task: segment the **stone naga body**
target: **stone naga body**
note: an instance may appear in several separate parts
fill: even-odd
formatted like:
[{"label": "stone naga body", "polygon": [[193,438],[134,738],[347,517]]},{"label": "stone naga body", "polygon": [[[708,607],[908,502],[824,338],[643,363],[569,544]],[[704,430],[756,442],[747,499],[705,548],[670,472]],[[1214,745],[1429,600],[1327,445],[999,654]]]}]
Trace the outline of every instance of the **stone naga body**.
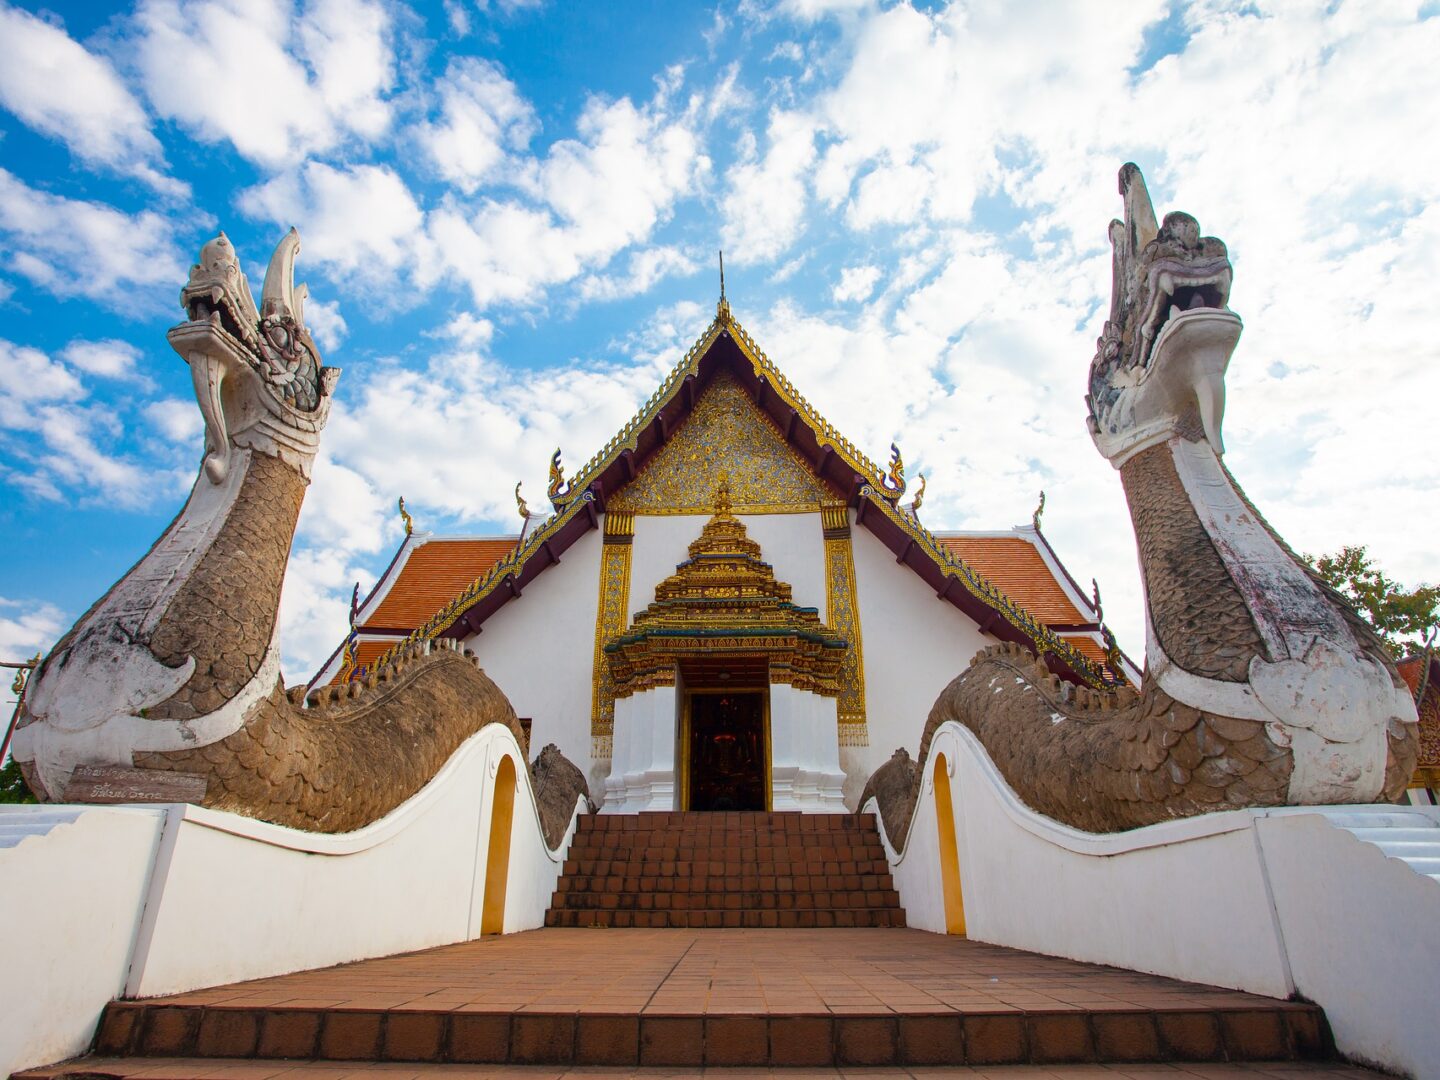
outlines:
[{"label": "stone naga body", "polygon": [[[1223,463],[1224,378],[1242,323],[1227,306],[1232,273],[1224,243],[1201,234],[1193,216],[1173,211],[1158,225],[1140,170],[1129,163],[1119,173],[1126,218],[1110,225],[1114,268],[1112,307],[1089,374],[1089,427],[1097,447],[1120,473],[1136,533],[1146,599],[1146,666],[1141,688],[1108,694],[1064,684],[1019,645],[987,648],[938,698],[925,728],[918,758],[924,762],[936,727],[952,719],[971,729],[1020,798],[1043,814],[1085,830],[1109,831],[1236,807],[1393,801],[1404,792],[1419,750],[1416,707],[1382,644],[1345,601],[1319,581],[1260,516]],[[918,787],[919,769],[898,755],[871,779],[889,825],[907,817]]]},{"label": "stone naga body", "polygon": [[[205,454],[200,474],[182,511],[144,557],[64,636],[34,674],[13,749],[31,788],[44,800],[64,799],[76,766],[95,765],[181,772],[204,779],[204,804],[315,832],[347,831],[376,820],[427,784],[463,741],[487,723],[507,724],[521,737],[512,707],[494,683],[450,641],[418,646],[365,681],[318,692],[307,708],[299,689],[287,694],[281,680],[277,625],[280,591],[297,519],[339,370],[323,367],[303,320],[304,287],[291,284],[300,239],[292,229],[271,258],[258,310],[233,248],[223,233],[205,245],[180,298],[189,319],[169,331],[169,342],[189,365],[205,426]],[[563,814],[567,822],[578,792],[571,792]]]}]

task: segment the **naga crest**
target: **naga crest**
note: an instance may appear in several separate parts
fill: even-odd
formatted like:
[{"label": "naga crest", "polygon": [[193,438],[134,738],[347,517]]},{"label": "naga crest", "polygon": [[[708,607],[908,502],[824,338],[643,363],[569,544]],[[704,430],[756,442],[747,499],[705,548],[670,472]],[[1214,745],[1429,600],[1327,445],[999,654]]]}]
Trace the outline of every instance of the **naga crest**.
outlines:
[{"label": "naga crest", "polygon": [[1192,439],[1205,438],[1221,454],[1225,371],[1240,333],[1241,321],[1227,308],[1233,271],[1223,241],[1201,235],[1195,217],[1172,210],[1159,225],[1139,167],[1127,162],[1119,172],[1119,190],[1124,199],[1125,219],[1110,222],[1109,233],[1113,249],[1112,307],[1090,369],[1088,398],[1090,431],[1102,453],[1118,467],[1138,451],[1178,433]]},{"label": "naga crest", "polygon": [[168,335],[171,344],[190,365],[199,404],[206,422],[205,472],[212,482],[221,483],[228,470],[231,444],[277,454],[307,475],[340,369],[324,367],[302,316],[307,287],[293,284],[294,261],[300,249],[299,235],[293,227],[279,243],[269,263],[258,310],[234,247],[223,232],[204,245],[179,298],[188,320],[173,328]]}]

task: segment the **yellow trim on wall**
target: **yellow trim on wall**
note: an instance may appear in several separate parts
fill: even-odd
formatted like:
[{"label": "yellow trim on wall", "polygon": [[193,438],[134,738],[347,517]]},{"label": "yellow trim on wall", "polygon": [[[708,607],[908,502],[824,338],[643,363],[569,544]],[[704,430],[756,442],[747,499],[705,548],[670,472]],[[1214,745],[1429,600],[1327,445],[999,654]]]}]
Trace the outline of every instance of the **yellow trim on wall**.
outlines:
[{"label": "yellow trim on wall", "polygon": [[494,781],[491,818],[482,906],[481,934],[503,934],[513,819],[513,807],[517,784],[514,760],[507,754],[499,764]]},{"label": "yellow trim on wall", "polygon": [[940,868],[947,934],[965,936],[966,930],[962,890],[950,782],[946,759],[944,753],[936,755],[933,776]]}]

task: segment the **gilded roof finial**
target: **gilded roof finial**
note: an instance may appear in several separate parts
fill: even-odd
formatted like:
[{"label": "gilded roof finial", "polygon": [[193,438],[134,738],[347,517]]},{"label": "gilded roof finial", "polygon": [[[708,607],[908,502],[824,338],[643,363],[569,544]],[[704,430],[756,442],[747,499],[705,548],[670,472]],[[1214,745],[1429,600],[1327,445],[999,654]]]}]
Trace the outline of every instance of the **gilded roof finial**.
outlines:
[{"label": "gilded roof finial", "polygon": [[1101,595],[1097,579],[1092,578],[1092,605],[1095,611],[1096,617],[1096,622],[1103,624],[1104,620],[1103,611],[1103,606],[1101,600]]},{"label": "gilded roof finial", "polygon": [[514,491],[514,495],[519,515],[522,519],[528,521],[529,517],[528,505],[526,501],[521,495],[521,482],[517,482]]},{"label": "gilded roof finial", "polygon": [[553,506],[558,510],[566,504],[571,490],[565,481],[561,450],[558,446],[551,459],[547,495]]},{"label": "gilded roof finial", "polygon": [[886,491],[896,500],[903,495],[906,489],[905,468],[901,452],[897,443],[892,442],[890,463],[885,485]]},{"label": "gilded roof finial", "polygon": [[724,321],[728,321],[730,316],[730,309],[726,295],[723,258],[723,249],[719,253],[720,295],[717,305],[717,317]]},{"label": "gilded roof finial", "polygon": [[1039,531],[1041,524],[1041,519],[1045,508],[1046,500],[1045,490],[1041,490],[1039,494],[1039,499],[1038,504],[1032,515],[1032,525],[1035,530]]},{"label": "gilded roof finial", "polygon": [[404,523],[406,536],[410,536],[413,532],[413,518],[407,510],[403,496],[398,498],[398,509]]},{"label": "gilded roof finial", "polygon": [[912,503],[909,509],[914,516],[922,506],[927,483],[926,477],[923,473],[918,475],[918,486]]}]

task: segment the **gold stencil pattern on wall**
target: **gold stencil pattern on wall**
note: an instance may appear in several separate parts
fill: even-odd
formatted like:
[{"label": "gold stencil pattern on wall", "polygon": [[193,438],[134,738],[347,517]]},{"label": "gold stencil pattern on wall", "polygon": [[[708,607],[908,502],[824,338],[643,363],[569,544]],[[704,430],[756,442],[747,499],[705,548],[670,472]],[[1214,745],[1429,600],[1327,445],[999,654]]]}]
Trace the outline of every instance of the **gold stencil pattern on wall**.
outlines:
[{"label": "gold stencil pattern on wall", "polygon": [[837,704],[840,746],[868,746],[861,623],[857,608],[857,591],[848,511],[844,504],[831,502],[822,506],[822,523],[824,534],[827,601],[826,622],[839,635],[845,638],[848,645],[841,663],[839,696]]},{"label": "gold stencil pattern on wall", "polygon": [[631,558],[635,516],[629,512],[612,510],[605,515],[592,678],[592,759],[607,760],[612,756],[614,712],[614,698],[609,667],[602,649],[605,643],[622,632],[627,627]]},{"label": "gold stencil pattern on wall", "polygon": [[721,371],[696,403],[692,413],[631,482],[610,498],[607,507],[644,515],[679,514],[709,515],[717,477],[728,474],[734,513],[814,512],[823,500],[834,497],[732,376]]}]

